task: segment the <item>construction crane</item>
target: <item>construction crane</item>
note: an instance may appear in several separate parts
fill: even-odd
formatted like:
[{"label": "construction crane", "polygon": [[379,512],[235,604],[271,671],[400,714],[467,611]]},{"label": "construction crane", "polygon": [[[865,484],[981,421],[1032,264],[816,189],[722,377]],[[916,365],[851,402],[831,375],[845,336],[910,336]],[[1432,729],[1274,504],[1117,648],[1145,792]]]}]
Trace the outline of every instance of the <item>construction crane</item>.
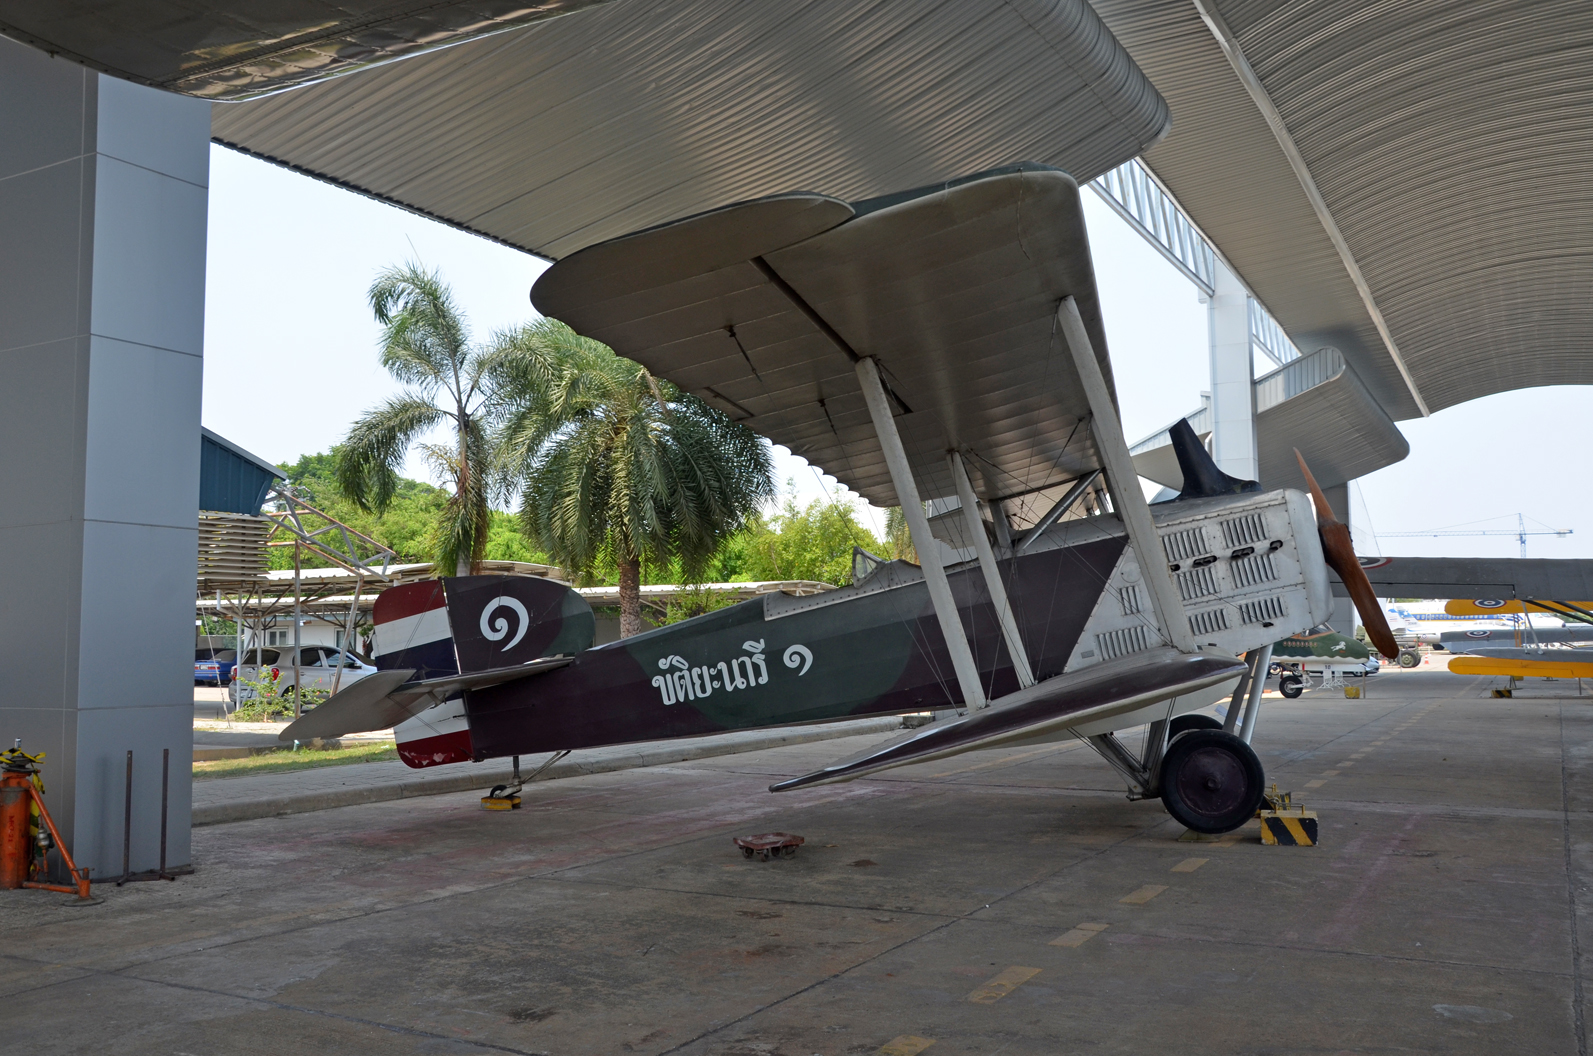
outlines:
[{"label": "construction crane", "polygon": [[1513,536],[1518,539],[1520,550],[1519,556],[1524,559],[1527,555],[1527,536],[1550,535],[1564,537],[1573,534],[1573,529],[1526,529],[1523,515],[1518,512],[1516,516],[1519,526],[1513,530],[1500,529],[1494,530],[1455,529],[1431,531],[1375,533],[1379,539],[1399,537],[1426,537],[1430,538],[1447,537]]}]

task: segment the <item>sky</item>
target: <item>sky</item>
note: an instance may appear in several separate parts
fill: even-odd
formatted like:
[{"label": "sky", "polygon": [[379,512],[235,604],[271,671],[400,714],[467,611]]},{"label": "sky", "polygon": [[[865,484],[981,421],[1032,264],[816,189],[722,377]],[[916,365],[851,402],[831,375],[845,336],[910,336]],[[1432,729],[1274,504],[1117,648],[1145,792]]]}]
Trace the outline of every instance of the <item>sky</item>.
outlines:
[{"label": "sky", "polygon": [[[365,297],[380,270],[415,259],[450,283],[477,340],[535,318],[527,292],[547,264],[529,255],[215,145],[211,154],[203,422],[207,427],[274,463],[328,450],[342,439],[357,416],[400,390],[376,362],[379,331]],[[1593,500],[1579,465],[1552,453],[1556,436],[1541,423],[1581,421],[1591,394],[1585,386],[1506,392],[1399,425],[1411,446],[1410,457],[1352,484],[1350,519],[1359,552],[1412,556],[1516,556],[1514,535],[1449,538],[1376,537],[1375,532],[1514,529],[1518,511],[1539,528],[1572,529],[1572,536],[1529,536],[1529,557],[1593,557]],[[1208,380],[1206,309],[1195,288],[1093,194],[1083,195],[1125,434],[1133,443],[1197,407]],[[834,479],[776,446],[776,471],[803,502],[842,490]],[[865,521],[882,534],[883,513],[865,506]],[[413,457],[405,475],[428,480],[426,466]]]}]

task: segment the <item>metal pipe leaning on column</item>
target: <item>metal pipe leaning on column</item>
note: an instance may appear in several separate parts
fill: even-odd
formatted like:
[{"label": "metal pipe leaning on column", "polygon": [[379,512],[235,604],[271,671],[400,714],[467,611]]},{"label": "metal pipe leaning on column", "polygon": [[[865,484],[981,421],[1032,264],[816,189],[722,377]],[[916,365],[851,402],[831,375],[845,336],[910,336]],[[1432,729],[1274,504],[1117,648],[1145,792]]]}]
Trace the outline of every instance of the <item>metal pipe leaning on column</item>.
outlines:
[{"label": "metal pipe leaning on column", "polygon": [[133,777],[133,753],[130,749],[126,754],[126,771],[124,811],[123,874],[115,883],[118,888],[129,882],[160,880],[176,881],[176,876],[167,873],[166,866],[169,811],[169,774],[170,748],[165,748],[162,757],[161,798],[161,819],[159,849],[159,866],[155,872],[133,875],[130,870],[130,857]]}]

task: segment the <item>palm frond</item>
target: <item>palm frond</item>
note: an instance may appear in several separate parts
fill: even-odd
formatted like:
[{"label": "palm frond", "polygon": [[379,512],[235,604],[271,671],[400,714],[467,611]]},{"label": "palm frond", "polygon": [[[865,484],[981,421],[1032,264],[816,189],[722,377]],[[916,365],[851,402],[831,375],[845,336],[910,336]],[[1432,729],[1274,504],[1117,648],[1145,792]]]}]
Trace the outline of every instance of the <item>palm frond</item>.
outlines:
[{"label": "palm frond", "polygon": [[419,264],[412,262],[400,267],[389,268],[380,273],[367,294],[377,321],[383,325],[380,357],[382,365],[402,383],[429,389],[448,386],[458,399],[463,396],[462,378],[470,352],[466,324],[449,288],[435,272],[426,272]]},{"label": "palm frond", "polygon": [[339,448],[335,469],[338,486],[344,496],[368,512],[384,512],[395,492],[399,479],[398,472],[413,440],[449,416],[418,392],[404,392],[358,419]]}]

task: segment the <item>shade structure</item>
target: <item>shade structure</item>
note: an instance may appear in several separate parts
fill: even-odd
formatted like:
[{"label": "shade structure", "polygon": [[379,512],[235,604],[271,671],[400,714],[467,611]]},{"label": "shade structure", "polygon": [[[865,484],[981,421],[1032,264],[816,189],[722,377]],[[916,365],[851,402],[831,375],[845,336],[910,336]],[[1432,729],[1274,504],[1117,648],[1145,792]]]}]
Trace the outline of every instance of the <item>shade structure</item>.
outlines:
[{"label": "shade structure", "polygon": [[1167,128],[1167,108],[1084,0],[875,0],[757,4],[734,0],[623,0],[272,97],[214,108],[213,131],[217,140],[546,257],[558,259],[585,246],[739,201],[813,187],[850,202],[1026,160],[1054,165],[1084,181],[1138,154]]},{"label": "shade structure", "polygon": [[[1495,392],[1540,385],[1593,383],[1588,341],[1593,305],[1583,294],[1593,282],[1593,199],[1586,176],[1586,148],[1593,130],[1593,6],[1564,0],[1526,4],[1497,0],[1414,0],[1371,4],[1350,0],[1094,0],[1094,7],[1173,108],[1174,129],[1143,158],[1305,353],[1328,345],[1341,351],[1378,402],[1397,421],[1422,413],[1393,361],[1396,349],[1430,412]],[[1366,288],[1363,296],[1326,224],[1335,227]],[[1247,88],[1225,46],[1252,72],[1258,92]],[[1298,156],[1298,169],[1269,119],[1269,109]],[[1301,180],[1301,167],[1320,197],[1319,209]]]}]

